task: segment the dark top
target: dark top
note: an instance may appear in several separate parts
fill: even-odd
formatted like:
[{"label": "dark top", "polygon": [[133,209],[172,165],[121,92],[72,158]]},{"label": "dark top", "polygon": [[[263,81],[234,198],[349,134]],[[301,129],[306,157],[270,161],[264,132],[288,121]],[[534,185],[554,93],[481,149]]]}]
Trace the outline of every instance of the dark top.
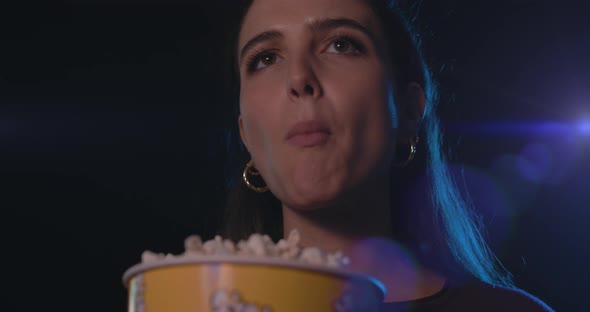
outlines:
[{"label": "dark top", "polygon": [[514,289],[491,285],[486,283],[473,281],[468,283],[459,285],[455,284],[447,283],[443,289],[435,295],[416,300],[394,303],[383,303],[381,306],[381,312],[425,312],[436,311],[471,312],[475,311],[480,312],[486,312],[499,311],[504,312],[511,311],[534,312],[545,312],[553,310],[537,298],[522,290]]}]

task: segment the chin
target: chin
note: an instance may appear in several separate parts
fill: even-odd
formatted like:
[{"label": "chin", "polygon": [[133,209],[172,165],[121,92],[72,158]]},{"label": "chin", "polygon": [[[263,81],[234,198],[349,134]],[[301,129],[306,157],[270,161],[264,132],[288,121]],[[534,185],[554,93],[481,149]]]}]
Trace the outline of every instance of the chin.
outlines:
[{"label": "chin", "polygon": [[310,212],[320,210],[330,206],[329,201],[309,200],[302,200],[298,201],[294,201],[293,204],[289,205],[290,208],[296,211],[303,212]]},{"label": "chin", "polygon": [[292,193],[289,207],[299,211],[312,211],[332,206],[336,203],[343,191],[341,187],[334,187],[330,188],[323,185],[321,186],[307,186],[302,188],[298,188],[299,191]]}]

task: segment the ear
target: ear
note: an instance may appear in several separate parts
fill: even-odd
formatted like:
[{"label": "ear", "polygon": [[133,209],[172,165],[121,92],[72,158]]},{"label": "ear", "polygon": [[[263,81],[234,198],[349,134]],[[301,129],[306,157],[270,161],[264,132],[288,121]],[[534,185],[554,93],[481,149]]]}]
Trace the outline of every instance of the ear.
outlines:
[{"label": "ear", "polygon": [[425,94],[423,89],[419,84],[415,82],[411,82],[408,86],[406,92],[406,98],[410,107],[411,118],[419,121],[423,117],[425,110],[426,101]]},{"label": "ear", "polygon": [[242,142],[246,148],[247,149],[248,149],[248,145],[246,137],[244,128],[243,121],[241,114],[240,114],[238,118],[238,122],[240,135]]},{"label": "ear", "polygon": [[398,142],[406,143],[418,134],[420,123],[425,111],[426,100],[423,88],[418,83],[410,82],[407,87],[401,98],[401,105],[399,106],[400,112],[398,115],[400,120],[399,126],[399,135]]}]

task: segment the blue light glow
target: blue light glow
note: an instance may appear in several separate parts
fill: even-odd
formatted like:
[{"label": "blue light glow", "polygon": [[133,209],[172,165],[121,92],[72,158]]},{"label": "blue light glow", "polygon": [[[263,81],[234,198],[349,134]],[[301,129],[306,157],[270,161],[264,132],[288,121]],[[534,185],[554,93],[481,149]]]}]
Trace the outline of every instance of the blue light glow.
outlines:
[{"label": "blue light glow", "polygon": [[582,122],[581,121],[578,125],[578,129],[581,134],[590,135],[590,120]]},{"label": "blue light glow", "polygon": [[572,122],[542,121],[533,122],[529,121],[514,121],[508,122],[504,121],[486,122],[475,122],[452,124],[448,125],[451,132],[456,132],[464,134],[479,134],[503,136],[509,135],[512,136],[563,136],[583,134],[584,135],[590,135],[590,120],[584,120],[580,122],[570,121]]}]

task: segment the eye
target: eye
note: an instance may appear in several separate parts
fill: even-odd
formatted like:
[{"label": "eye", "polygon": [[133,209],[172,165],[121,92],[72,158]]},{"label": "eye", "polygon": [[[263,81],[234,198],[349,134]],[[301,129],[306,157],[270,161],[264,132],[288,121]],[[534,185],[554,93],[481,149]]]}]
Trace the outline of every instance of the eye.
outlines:
[{"label": "eye", "polygon": [[339,35],[332,39],[330,45],[326,51],[330,53],[347,54],[359,54],[364,53],[365,49],[364,49],[363,45],[353,38],[347,35]]},{"label": "eye", "polygon": [[255,53],[249,60],[247,64],[247,68],[248,72],[253,72],[273,64],[277,61],[277,56],[275,53],[268,51],[261,51]]}]

